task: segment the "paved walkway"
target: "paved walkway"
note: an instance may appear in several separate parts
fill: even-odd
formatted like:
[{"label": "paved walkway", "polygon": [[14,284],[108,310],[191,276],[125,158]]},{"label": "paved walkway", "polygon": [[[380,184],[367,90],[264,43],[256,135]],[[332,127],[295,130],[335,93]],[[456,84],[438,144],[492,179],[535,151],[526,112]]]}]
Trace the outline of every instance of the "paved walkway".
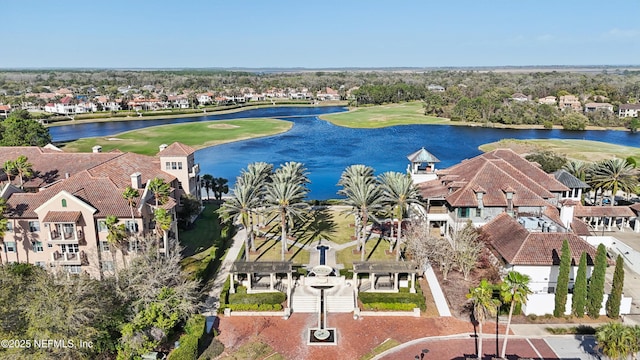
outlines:
[{"label": "paved walkway", "polygon": [[244,228],[237,231],[237,232],[233,239],[233,244],[229,249],[218,271],[205,301],[201,314],[205,316],[215,316],[220,305],[220,297],[222,289],[229,275],[229,272],[233,263],[237,259],[240,252],[246,236],[246,231]]}]

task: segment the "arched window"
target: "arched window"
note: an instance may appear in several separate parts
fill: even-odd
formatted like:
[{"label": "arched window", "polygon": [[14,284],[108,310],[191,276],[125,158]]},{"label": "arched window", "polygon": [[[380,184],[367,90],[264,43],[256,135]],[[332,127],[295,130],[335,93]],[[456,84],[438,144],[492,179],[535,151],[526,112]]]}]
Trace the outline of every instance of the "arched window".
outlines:
[{"label": "arched window", "polygon": [[62,199],[61,204],[62,202],[62,207],[67,207],[67,203],[66,199]]}]

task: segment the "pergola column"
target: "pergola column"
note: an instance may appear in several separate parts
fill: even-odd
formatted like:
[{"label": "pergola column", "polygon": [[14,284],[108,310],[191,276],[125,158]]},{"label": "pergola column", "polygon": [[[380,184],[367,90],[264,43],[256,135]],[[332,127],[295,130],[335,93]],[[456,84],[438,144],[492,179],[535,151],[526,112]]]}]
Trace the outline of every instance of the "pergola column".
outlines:
[{"label": "pergola column", "polygon": [[292,289],[292,275],[289,271],[287,274],[287,286],[289,290]]},{"label": "pergola column", "polygon": [[415,284],[416,276],[415,278],[415,273],[411,273],[411,284],[410,293],[416,293]]},{"label": "pergola column", "polygon": [[399,280],[399,273],[395,272],[397,273],[394,273],[394,290],[397,291],[399,290],[398,282]]},{"label": "pergola column", "polygon": [[247,274],[248,281],[247,288],[248,291],[252,290],[252,275],[249,271]]},{"label": "pergola column", "polygon": [[273,291],[274,289],[274,282],[275,276],[274,276],[275,274],[274,273],[270,273],[270,291]]},{"label": "pergola column", "polygon": [[354,270],[353,275],[353,279],[354,287],[358,288],[358,275]]},{"label": "pergola column", "polygon": [[235,281],[234,280],[236,275],[235,273],[231,273],[230,276],[230,293],[234,294],[235,293],[236,293],[235,285]]},{"label": "pergola column", "polygon": [[372,290],[375,290],[375,273],[370,273],[370,278],[371,286]]}]

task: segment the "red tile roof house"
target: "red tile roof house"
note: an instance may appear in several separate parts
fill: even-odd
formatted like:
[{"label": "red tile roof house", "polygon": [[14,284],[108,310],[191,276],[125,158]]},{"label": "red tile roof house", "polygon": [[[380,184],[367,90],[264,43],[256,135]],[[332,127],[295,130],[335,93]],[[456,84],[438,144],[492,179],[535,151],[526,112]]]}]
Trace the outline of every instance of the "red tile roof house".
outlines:
[{"label": "red tile roof house", "polygon": [[[581,253],[587,252],[590,267],[589,276],[595,257],[596,249],[580,236],[591,236],[592,228],[582,220],[592,220],[582,210],[575,198],[585,184],[576,179],[566,180],[571,174],[548,174],[510,149],[497,149],[437,172],[438,179],[417,184],[427,204],[427,221],[432,225],[444,227],[442,234],[446,236],[470,221],[479,228],[488,248],[501,263],[506,271],[513,270],[529,275],[531,279],[530,287],[534,293],[543,294],[525,311],[542,315],[553,311],[553,295],[551,295],[551,308],[549,308],[549,298],[546,294],[555,292],[562,240],[568,240],[572,253],[571,288]],[[629,208],[615,207],[597,207],[611,216],[629,216],[632,212]]]},{"label": "red tile roof house", "polygon": [[[161,178],[171,185],[170,199],[162,207],[170,211],[174,217],[182,195],[188,193],[199,197],[199,167],[194,162],[194,149],[180,143],[164,146],[155,157],[117,151],[102,153],[97,146],[94,153],[65,153],[52,146],[42,147],[0,147],[0,163],[25,155],[33,165],[35,176],[24,183],[24,191],[17,186],[19,180],[12,178],[10,184],[3,173],[5,184],[0,195],[7,200],[8,209],[6,215],[10,227],[3,238],[2,262],[28,262],[49,269],[58,269],[71,273],[85,273],[99,279],[124,265],[122,253],[119,249],[114,257],[109,250],[105,221],[108,215],[116,215],[129,231],[130,237],[123,256],[128,259],[135,255],[141,244],[139,240],[154,233],[153,212],[155,205],[152,192],[148,188],[148,182],[155,177]],[[139,194],[133,211],[122,195],[127,185],[137,189]],[[175,220],[168,236],[159,243],[162,252],[168,249],[168,241],[177,241],[177,230]]]},{"label": "red tile roof house", "polygon": [[2,117],[7,118],[9,114],[11,111],[11,106],[9,105],[0,105],[0,117]]}]

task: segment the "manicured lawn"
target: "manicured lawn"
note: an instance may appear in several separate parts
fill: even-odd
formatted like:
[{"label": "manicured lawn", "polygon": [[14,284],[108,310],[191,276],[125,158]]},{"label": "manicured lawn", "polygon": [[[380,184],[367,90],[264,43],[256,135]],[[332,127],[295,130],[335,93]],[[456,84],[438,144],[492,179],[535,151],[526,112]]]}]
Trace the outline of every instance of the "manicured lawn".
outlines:
[{"label": "manicured lawn", "polygon": [[274,351],[269,345],[262,342],[254,338],[247,341],[236,350],[230,354],[221,358],[221,360],[235,360],[258,359],[283,360],[284,358],[279,354]]},{"label": "manicured lawn", "polygon": [[105,152],[116,148],[122,151],[151,155],[155,155],[158,151],[158,146],[164,143],[169,144],[177,141],[198,148],[253,138],[268,136],[288,131],[294,124],[283,120],[260,118],[258,119],[243,119],[164,125],[146,128],[122,133],[107,137],[87,138],[78,140],[65,145],[65,151],[90,152],[95,145],[101,145]]},{"label": "manicured lawn", "polygon": [[592,162],[615,157],[624,159],[631,156],[640,162],[640,148],[612,144],[603,142],[584,140],[544,139],[521,140],[509,139],[504,139],[497,142],[482,145],[479,149],[485,152],[491,151],[497,148],[510,148],[521,154],[534,152],[538,150],[549,150],[558,153],[563,154],[570,159]]},{"label": "manicured lawn", "polygon": [[[280,240],[270,239],[266,240],[259,237],[256,241],[256,246],[257,254],[250,254],[250,261],[281,261],[282,257],[281,256],[282,246]],[[285,256],[285,261],[291,261],[296,264],[308,264],[310,260],[310,256],[308,251],[296,246],[289,245],[289,252]]]},{"label": "manicured lawn", "polygon": [[215,239],[220,237],[221,229],[217,215],[215,212],[218,209],[219,205],[211,203],[204,203],[205,208],[190,230],[179,230],[179,240],[184,249],[182,254],[187,257],[200,252],[214,245]]},{"label": "manicured lawn", "polygon": [[449,119],[430,116],[425,116],[421,102],[408,102],[410,103],[392,104],[368,107],[361,107],[353,109],[345,113],[329,114],[321,115],[320,118],[339,126],[354,128],[378,128],[398,125],[419,124],[437,124],[450,123]]},{"label": "manicured lawn", "polygon": [[[386,240],[382,240],[379,238],[373,238],[366,242],[366,249],[365,260],[370,261],[395,261],[395,254],[386,255],[385,250],[389,250],[389,242]],[[361,257],[361,253],[354,254],[352,251],[358,247],[355,245],[342,250],[341,250],[336,253],[336,262],[344,264],[345,269],[352,269],[353,261],[360,261]]]},{"label": "manicured lawn", "polygon": [[401,344],[401,343],[396,340],[392,338],[388,338],[379,345],[374,348],[367,354],[363,356],[360,360],[369,360],[376,356],[377,355],[382,353],[385,351],[395,347]]}]

